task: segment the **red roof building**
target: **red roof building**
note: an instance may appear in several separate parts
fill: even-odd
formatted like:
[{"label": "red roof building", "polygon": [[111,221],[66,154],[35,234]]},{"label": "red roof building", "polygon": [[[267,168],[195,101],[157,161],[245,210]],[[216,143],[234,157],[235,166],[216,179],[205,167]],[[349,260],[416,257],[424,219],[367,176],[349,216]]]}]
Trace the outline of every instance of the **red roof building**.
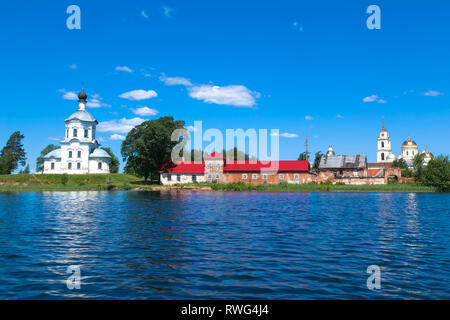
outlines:
[{"label": "red roof building", "polygon": [[230,182],[265,183],[278,183],[282,181],[290,182],[303,183],[312,181],[312,174],[308,172],[308,162],[292,160],[284,161],[226,161],[222,155],[216,151],[211,154],[204,157],[205,161],[179,162],[178,164],[166,165],[160,170],[162,184],[184,183],[213,181],[222,182]]}]

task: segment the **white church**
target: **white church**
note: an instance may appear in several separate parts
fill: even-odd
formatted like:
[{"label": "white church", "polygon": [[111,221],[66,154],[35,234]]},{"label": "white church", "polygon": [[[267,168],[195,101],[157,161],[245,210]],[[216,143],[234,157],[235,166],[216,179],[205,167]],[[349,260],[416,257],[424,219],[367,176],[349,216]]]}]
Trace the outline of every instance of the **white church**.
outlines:
[{"label": "white church", "polygon": [[96,125],[99,123],[86,110],[86,104],[87,96],[83,89],[78,95],[79,101],[79,105],[78,110],[65,120],[65,138],[61,142],[61,148],[56,149],[44,156],[44,174],[61,174],[65,173],[70,174],[105,174],[109,173],[110,155],[105,151],[99,148],[99,144],[96,139]]},{"label": "white church", "polygon": [[[391,141],[387,129],[385,128],[384,117],[383,118],[383,124],[382,128],[379,133],[377,151],[377,163],[383,163],[387,162],[390,163],[397,159],[403,159],[408,165],[412,166],[413,161],[416,155],[419,154],[418,144],[409,137],[402,143],[401,148],[401,154],[396,157],[392,152],[391,145]],[[424,165],[427,165],[432,158],[432,154],[428,150],[428,148],[421,152],[425,155],[424,160]]]}]

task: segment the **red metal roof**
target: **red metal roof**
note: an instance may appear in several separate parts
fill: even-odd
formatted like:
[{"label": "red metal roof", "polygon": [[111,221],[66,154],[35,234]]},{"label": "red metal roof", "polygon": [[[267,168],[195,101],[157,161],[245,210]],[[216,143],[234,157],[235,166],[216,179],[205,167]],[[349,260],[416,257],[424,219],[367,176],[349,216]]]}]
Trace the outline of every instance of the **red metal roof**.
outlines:
[{"label": "red metal roof", "polygon": [[242,161],[226,162],[224,168],[224,172],[240,172],[247,171],[245,172],[258,171],[277,171],[281,172],[296,171],[308,171],[308,162],[301,160],[287,160],[283,161],[272,161],[268,162],[254,161]]},{"label": "red metal roof", "polygon": [[172,173],[176,174],[178,173],[182,174],[186,173],[195,174],[203,174],[204,172],[205,165],[203,161],[196,162],[192,161],[194,162],[181,162],[176,165],[172,164],[167,165],[169,164],[163,165],[163,166],[160,171],[160,173],[166,172],[167,173]]},{"label": "red metal roof", "polygon": [[204,159],[224,159],[224,157],[222,156],[223,155],[217,152],[214,152],[209,155],[204,157]]},{"label": "red metal roof", "polygon": [[[296,160],[288,161],[271,161],[267,162],[255,161],[230,161],[226,162],[223,171],[225,172],[259,172],[263,171],[294,172],[308,171],[308,162],[302,160],[300,161]],[[205,167],[205,162],[181,162],[176,165],[172,164],[166,164],[161,168],[160,173],[164,172],[178,174],[194,174],[192,173],[200,174],[204,173]]]}]

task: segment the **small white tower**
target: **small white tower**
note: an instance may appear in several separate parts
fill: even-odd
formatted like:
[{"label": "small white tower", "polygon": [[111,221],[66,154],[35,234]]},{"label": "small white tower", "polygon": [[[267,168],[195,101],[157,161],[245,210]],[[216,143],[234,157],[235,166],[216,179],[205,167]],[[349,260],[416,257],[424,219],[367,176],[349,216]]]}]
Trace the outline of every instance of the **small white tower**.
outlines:
[{"label": "small white tower", "polygon": [[391,142],[389,136],[389,134],[385,127],[384,118],[383,116],[383,126],[379,133],[378,141],[377,156],[377,162],[390,162],[390,159],[388,159],[388,155],[392,154],[391,147]]},{"label": "small white tower", "polygon": [[331,143],[328,148],[328,150],[326,154],[326,156],[331,156],[335,155],[335,151],[334,153]]}]

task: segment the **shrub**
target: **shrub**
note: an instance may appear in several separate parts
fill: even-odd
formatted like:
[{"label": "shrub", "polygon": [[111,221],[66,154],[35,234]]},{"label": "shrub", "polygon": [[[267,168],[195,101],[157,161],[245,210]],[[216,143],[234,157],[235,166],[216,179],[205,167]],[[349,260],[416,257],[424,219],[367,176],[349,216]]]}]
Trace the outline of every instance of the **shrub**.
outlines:
[{"label": "shrub", "polygon": [[279,187],[279,188],[284,190],[288,189],[289,186],[287,181],[281,181],[281,183],[280,181],[278,185]]},{"label": "shrub", "polygon": [[421,181],[424,185],[431,186],[435,187],[439,192],[450,192],[450,164],[449,157],[441,155],[429,161],[428,165],[425,167],[423,169]]},{"label": "shrub", "polygon": [[130,184],[131,183],[125,182],[123,184],[123,189],[126,190],[130,190],[132,188]]},{"label": "shrub", "polygon": [[61,184],[66,185],[68,183],[69,179],[69,178],[68,174],[62,174],[61,177]]}]

